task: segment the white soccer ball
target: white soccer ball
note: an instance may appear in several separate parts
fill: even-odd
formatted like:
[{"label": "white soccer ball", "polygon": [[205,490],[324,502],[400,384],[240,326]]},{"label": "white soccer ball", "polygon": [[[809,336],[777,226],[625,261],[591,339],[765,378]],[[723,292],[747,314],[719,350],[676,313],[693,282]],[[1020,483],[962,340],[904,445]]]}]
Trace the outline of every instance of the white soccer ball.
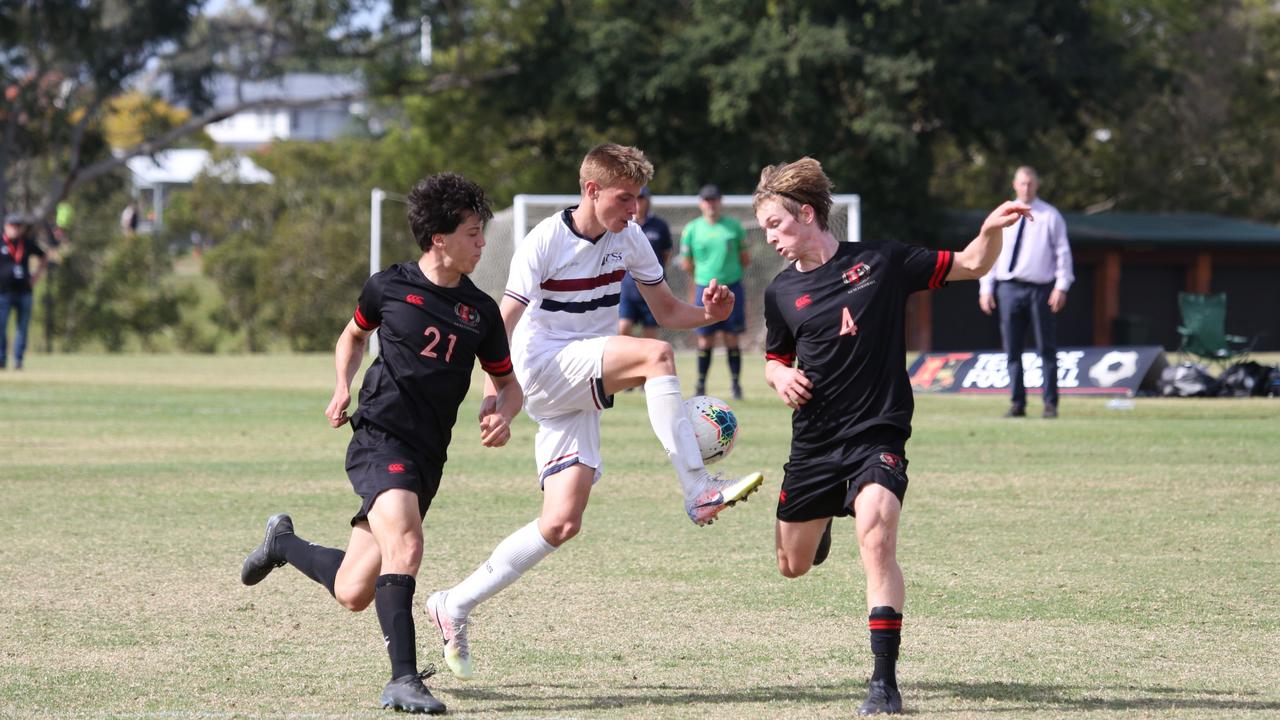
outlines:
[{"label": "white soccer ball", "polygon": [[708,396],[695,396],[685,402],[686,411],[700,449],[704,464],[712,464],[728,456],[734,446],[738,433],[738,422],[735,414],[728,404],[716,398]]}]

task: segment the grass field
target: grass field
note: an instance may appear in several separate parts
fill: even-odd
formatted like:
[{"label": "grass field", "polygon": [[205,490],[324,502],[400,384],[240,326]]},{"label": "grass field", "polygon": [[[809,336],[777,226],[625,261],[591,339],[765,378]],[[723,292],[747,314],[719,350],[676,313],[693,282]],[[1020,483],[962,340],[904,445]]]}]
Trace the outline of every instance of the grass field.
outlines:
[{"label": "grass field", "polygon": [[[272,512],[289,510],[303,538],[342,546],[355,503],[341,466],[348,432],[330,430],[321,415],[332,386],[331,359],[324,356],[31,356],[26,372],[1,374],[0,475],[0,717],[388,717],[375,704],[388,669],[375,614],[343,612],[323,590],[289,567],[252,589],[239,585],[238,566]],[[910,714],[951,718],[1278,717],[1280,708],[1280,400],[1138,400],[1133,411],[1108,410],[1103,399],[1065,398],[1060,421],[1002,420],[1003,398],[919,397],[899,555],[909,584],[900,677]],[[869,668],[863,585],[851,523],[838,525],[831,560],[801,580],[783,580],[772,561],[774,507],[789,440],[788,411],[767,392],[753,364],[747,400],[735,404],[744,429],[727,471],[764,470],[765,490],[709,528],[694,528],[684,516],[676,482],[649,428],[640,393],[622,395],[604,420],[606,476],[595,492],[582,534],[473,616],[477,679],[465,685],[444,673],[429,683],[457,716],[511,718],[847,718],[855,715]],[[488,451],[478,445],[473,395],[463,412],[441,491],[430,515],[418,598],[469,573],[501,538],[536,515],[540,500],[532,470],[532,424],[522,417],[509,448]],[[438,644],[419,614],[420,660],[437,662]],[[720,359],[711,391],[726,392]]]}]

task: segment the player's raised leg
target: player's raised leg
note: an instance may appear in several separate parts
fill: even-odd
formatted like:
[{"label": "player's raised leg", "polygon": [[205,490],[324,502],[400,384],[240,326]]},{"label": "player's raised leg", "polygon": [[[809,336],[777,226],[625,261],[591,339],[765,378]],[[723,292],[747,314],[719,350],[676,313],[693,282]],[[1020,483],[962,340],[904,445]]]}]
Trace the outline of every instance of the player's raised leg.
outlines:
[{"label": "player's raised leg", "polygon": [[710,524],[724,508],[730,507],[759,489],[764,477],[759,472],[751,473],[737,480],[725,481],[707,471],[686,412],[675,367],[674,353],[669,343],[644,338],[611,337],[605,345],[603,362],[604,390],[608,395],[643,383],[651,426],[667,453],[683,489],[687,515],[698,525]]},{"label": "player's raised leg", "polygon": [[281,512],[268,519],[263,543],[248,554],[242,563],[241,580],[246,585],[254,585],[262,581],[275,568],[290,564],[334,594],[334,583],[338,570],[346,555],[342,550],[317,545],[306,541],[296,535],[291,517]]},{"label": "player's raised leg", "polygon": [[891,490],[877,484],[867,484],[858,494],[854,502],[859,547],[866,575],[869,635],[875,665],[868,689],[868,696],[859,709],[860,715],[893,714],[902,712],[902,701],[896,679],[896,663],[900,646],[905,590],[902,572],[896,558],[896,542],[901,503]]}]

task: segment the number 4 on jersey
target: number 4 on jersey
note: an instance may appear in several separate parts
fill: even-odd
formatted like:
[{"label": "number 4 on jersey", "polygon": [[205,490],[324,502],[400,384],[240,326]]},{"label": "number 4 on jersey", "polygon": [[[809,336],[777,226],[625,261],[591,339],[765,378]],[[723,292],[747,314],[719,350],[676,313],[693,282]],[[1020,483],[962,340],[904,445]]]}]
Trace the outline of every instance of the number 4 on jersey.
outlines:
[{"label": "number 4 on jersey", "polygon": [[853,319],[848,307],[843,307],[842,311],[841,326],[839,335],[856,335],[858,330],[857,326]]}]

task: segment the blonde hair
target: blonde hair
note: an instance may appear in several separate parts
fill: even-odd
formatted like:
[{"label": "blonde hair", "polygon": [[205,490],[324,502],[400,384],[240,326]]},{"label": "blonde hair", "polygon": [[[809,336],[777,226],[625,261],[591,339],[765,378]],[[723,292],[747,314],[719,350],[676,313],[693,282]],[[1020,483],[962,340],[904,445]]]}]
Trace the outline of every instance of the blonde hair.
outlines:
[{"label": "blonde hair", "polygon": [[833,201],[832,196],[833,185],[817,160],[806,156],[794,162],[768,166],[761,171],[760,179],[753,196],[753,210],[757,210],[766,201],[775,200],[794,217],[799,218],[802,206],[808,205],[813,208],[819,227],[827,231],[830,209]]},{"label": "blonde hair", "polygon": [[613,187],[623,182],[630,182],[642,186],[647,185],[652,178],[654,171],[652,164],[646,159],[643,152],[638,148],[610,143],[605,143],[594,148],[584,157],[580,169],[580,187],[584,188],[587,181],[593,181],[603,188]]}]

